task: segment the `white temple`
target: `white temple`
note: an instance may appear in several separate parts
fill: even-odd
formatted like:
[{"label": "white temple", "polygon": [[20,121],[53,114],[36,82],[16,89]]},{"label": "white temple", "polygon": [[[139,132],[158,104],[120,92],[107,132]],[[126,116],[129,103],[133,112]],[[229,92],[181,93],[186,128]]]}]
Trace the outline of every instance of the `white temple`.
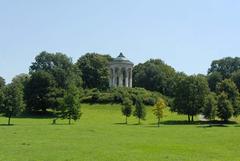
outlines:
[{"label": "white temple", "polygon": [[120,54],[120,55],[111,62],[109,66],[110,74],[109,79],[109,83],[110,87],[132,87],[132,72],[134,64],[130,61],[121,53]]}]

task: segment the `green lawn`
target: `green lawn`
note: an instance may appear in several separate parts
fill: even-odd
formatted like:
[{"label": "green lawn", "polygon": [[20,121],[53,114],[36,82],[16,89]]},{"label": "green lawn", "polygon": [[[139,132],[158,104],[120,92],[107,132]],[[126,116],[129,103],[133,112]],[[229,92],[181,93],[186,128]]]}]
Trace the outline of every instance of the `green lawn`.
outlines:
[{"label": "green lawn", "polygon": [[58,125],[51,125],[52,119],[22,118],[16,118],[12,119],[13,126],[5,126],[7,118],[0,118],[0,161],[240,161],[240,126],[236,125],[217,126],[209,127],[206,125],[197,124],[193,125],[185,125],[181,123],[188,117],[168,112],[163,120],[165,123],[158,129],[155,124],[155,120],[150,108],[148,112],[147,120],[142,122],[142,125],[136,125],[137,121],[133,116],[129,120],[129,125],[122,124],[125,118],[121,116],[120,110],[120,106],[116,105],[82,105],[83,116],[81,120],[69,126],[67,120],[62,120],[58,121]]}]

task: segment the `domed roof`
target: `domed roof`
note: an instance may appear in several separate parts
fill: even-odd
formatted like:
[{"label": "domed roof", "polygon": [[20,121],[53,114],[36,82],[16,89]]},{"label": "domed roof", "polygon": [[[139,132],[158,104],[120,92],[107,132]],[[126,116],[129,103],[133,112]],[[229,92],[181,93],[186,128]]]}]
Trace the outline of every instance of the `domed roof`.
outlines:
[{"label": "domed roof", "polygon": [[118,57],[113,59],[114,60],[110,63],[112,64],[117,63],[121,63],[132,64],[133,66],[133,63],[129,60],[121,53],[120,53]]}]

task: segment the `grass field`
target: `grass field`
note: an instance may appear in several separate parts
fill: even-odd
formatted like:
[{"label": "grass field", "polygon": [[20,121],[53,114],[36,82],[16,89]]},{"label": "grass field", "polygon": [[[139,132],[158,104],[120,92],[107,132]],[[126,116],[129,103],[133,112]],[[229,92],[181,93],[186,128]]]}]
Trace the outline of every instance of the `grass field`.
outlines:
[{"label": "grass field", "polygon": [[13,126],[4,126],[8,119],[0,117],[0,161],[240,161],[240,126],[236,125],[214,126],[210,127],[203,124],[187,125],[182,123],[188,117],[167,112],[160,129],[155,126],[155,119],[150,109],[148,109],[147,120],[142,122],[142,125],[136,125],[137,121],[133,116],[129,120],[129,125],[122,124],[125,118],[121,116],[120,110],[120,106],[116,105],[82,105],[83,116],[81,120],[69,126],[67,120],[59,120],[57,125],[51,125],[52,119],[48,118],[16,118],[12,119]]}]

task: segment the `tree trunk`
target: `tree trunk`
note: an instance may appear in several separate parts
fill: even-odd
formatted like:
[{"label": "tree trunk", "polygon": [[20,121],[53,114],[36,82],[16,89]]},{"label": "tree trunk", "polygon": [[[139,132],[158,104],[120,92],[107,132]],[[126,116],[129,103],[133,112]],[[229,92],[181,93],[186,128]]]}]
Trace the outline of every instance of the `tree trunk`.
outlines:
[{"label": "tree trunk", "polygon": [[138,124],[140,125],[140,117],[138,120]]},{"label": "tree trunk", "polygon": [[190,115],[188,113],[188,121],[190,124]]},{"label": "tree trunk", "polygon": [[194,119],[193,114],[191,120],[193,123]]},{"label": "tree trunk", "polygon": [[10,125],[10,121],[11,117],[10,115],[8,118],[8,125]]},{"label": "tree trunk", "polygon": [[126,124],[128,124],[128,120],[126,115],[125,125]]}]

